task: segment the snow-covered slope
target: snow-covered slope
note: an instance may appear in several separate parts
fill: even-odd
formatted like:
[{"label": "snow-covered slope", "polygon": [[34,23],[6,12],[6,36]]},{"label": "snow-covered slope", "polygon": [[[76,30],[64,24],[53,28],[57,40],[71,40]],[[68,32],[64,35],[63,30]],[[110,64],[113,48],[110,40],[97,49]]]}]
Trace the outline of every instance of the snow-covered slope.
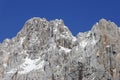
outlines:
[{"label": "snow-covered slope", "polygon": [[11,39],[8,39],[4,40],[2,44],[0,44],[0,80],[119,80],[120,78],[120,72],[119,74],[120,66],[119,62],[120,58],[120,28],[118,28],[116,24],[110,21],[106,21],[105,19],[101,19],[100,21],[96,23],[90,31],[82,33],[80,31],[76,37],[72,35],[72,34],[69,29],[65,26],[63,21],[61,20],[55,19],[57,20],[47,21],[44,17],[43,19],[41,18],[35,17],[30,19],[25,23],[25,24],[23,28],[20,32],[18,32],[17,36]]}]

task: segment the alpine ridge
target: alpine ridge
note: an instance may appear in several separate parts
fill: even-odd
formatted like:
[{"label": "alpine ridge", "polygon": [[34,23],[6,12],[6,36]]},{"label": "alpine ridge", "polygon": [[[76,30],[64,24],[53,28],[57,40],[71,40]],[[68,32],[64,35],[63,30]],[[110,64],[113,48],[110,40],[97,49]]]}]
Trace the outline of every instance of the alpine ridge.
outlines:
[{"label": "alpine ridge", "polygon": [[48,21],[44,18],[35,17],[30,19],[25,23],[23,28],[22,29],[16,36],[11,39],[5,39],[0,45],[0,80],[120,80],[120,48],[120,28],[114,23],[110,21],[108,21],[104,19],[98,20],[100,21],[95,24],[94,24],[91,30],[86,32],[80,32],[75,36],[74,37],[68,28],[60,18],[60,20],[56,19],[57,20]]}]

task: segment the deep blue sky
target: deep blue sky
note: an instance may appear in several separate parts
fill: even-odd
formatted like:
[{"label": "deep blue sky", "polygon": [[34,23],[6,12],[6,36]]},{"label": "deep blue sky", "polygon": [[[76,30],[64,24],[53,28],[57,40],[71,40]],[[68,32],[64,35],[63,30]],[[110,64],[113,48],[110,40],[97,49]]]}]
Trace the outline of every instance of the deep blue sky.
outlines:
[{"label": "deep blue sky", "polygon": [[63,19],[66,26],[70,27],[69,28],[75,36],[78,32],[82,32],[90,30],[93,24],[100,20],[98,19],[104,18],[108,20],[110,20],[114,22],[119,26],[120,24],[120,0],[0,0],[0,42],[4,40],[6,38],[10,38],[14,37],[17,33],[19,31],[20,31],[24,24],[27,19],[34,17],[39,17],[43,18],[44,17],[48,19],[48,20],[59,19]]}]

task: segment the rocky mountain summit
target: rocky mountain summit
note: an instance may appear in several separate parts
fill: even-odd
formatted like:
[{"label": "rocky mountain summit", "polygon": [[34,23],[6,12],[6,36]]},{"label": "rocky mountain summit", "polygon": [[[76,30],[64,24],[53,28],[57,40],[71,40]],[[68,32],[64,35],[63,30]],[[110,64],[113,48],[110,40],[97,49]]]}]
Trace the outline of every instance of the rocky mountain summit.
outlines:
[{"label": "rocky mountain summit", "polygon": [[25,23],[25,24],[23,28],[14,38],[10,39],[5,39],[0,45],[0,80],[120,80],[120,48],[120,28],[114,23],[113,22],[102,19],[93,26],[91,30],[83,33],[79,32],[77,36],[73,36],[69,29],[65,26],[63,21],[61,20],[55,19],[57,20],[47,21],[46,19],[42,18],[35,17],[30,19]]}]

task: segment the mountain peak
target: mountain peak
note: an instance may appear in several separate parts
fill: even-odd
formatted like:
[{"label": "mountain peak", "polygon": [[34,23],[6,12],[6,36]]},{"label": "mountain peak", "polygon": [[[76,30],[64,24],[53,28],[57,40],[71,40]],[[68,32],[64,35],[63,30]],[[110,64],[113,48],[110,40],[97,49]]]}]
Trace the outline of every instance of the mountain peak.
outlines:
[{"label": "mountain peak", "polygon": [[96,31],[97,30],[99,32],[105,33],[108,32],[112,32],[110,31],[115,32],[118,30],[118,26],[113,22],[112,23],[109,19],[109,21],[105,19],[100,19],[99,22],[98,22],[93,26],[92,31]]},{"label": "mountain peak", "polygon": [[56,19],[56,20],[47,21],[45,18],[34,17],[32,18],[27,21],[26,22],[22,30],[21,29],[21,33],[25,33],[26,34],[30,32],[31,31],[38,31],[38,32],[48,29],[53,29],[51,28],[58,29],[59,28],[58,32],[59,31],[61,30],[62,31],[66,29],[68,29],[64,24],[63,20],[59,19],[61,20]]},{"label": "mountain peak", "polygon": [[101,22],[108,22],[105,18],[102,18],[98,21]]}]

